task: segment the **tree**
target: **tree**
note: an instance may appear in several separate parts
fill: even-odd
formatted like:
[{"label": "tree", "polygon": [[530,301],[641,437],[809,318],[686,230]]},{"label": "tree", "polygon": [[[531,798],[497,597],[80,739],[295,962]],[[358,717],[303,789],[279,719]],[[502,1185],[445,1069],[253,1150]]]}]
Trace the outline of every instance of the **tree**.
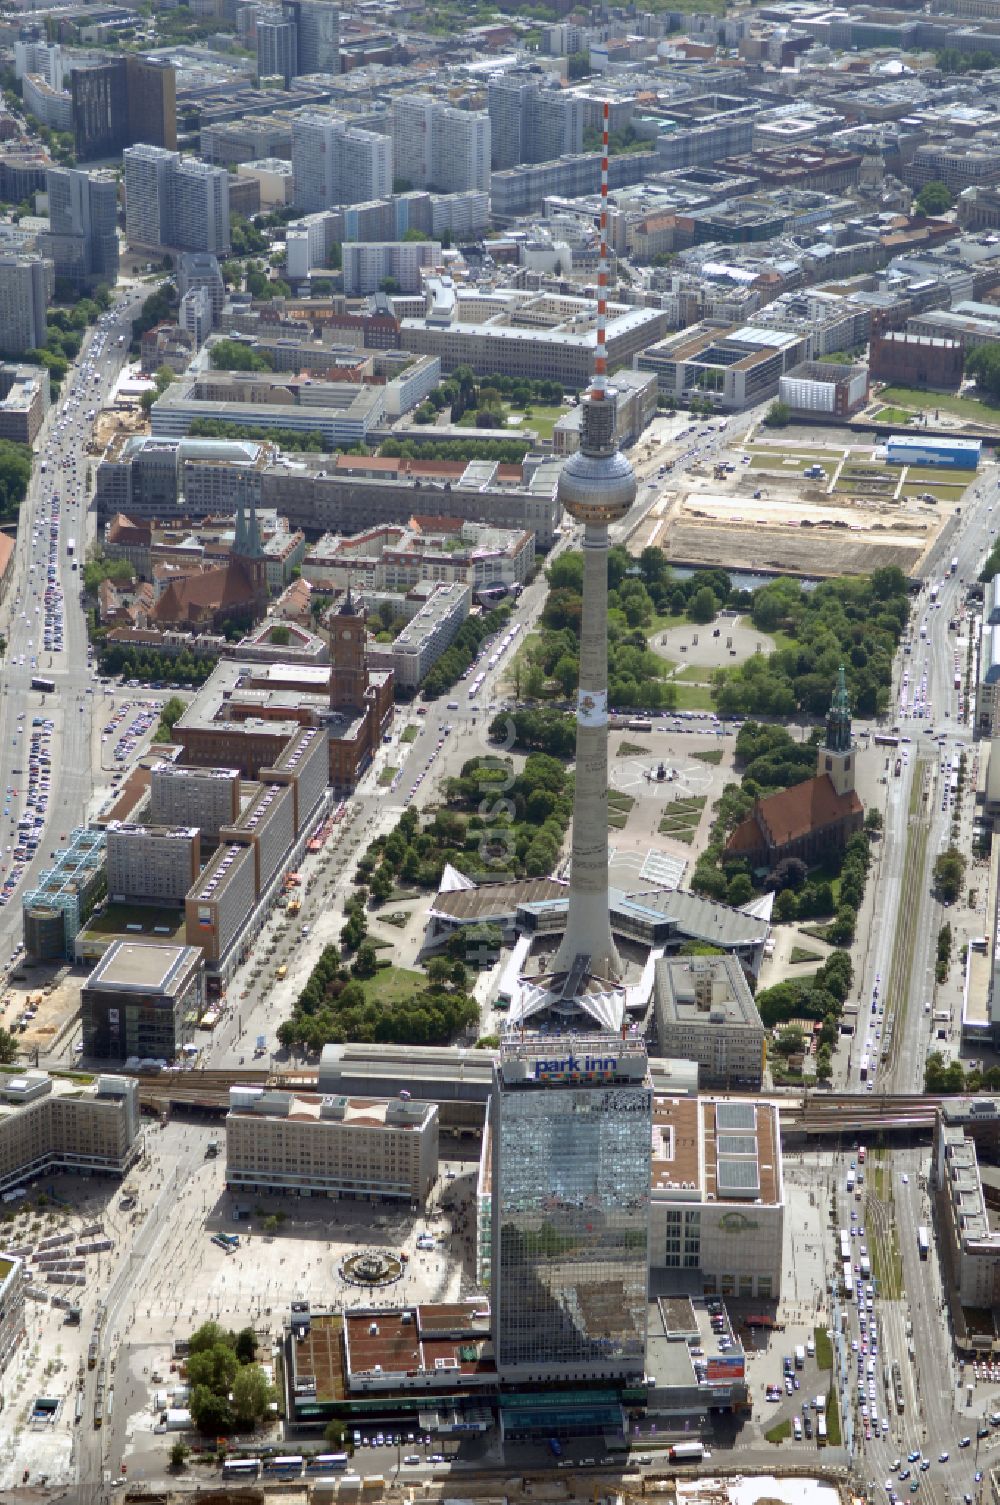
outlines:
[{"label": "tree", "polygon": [[346,1430],[344,1425],[338,1418],[332,1418],[327,1424],[324,1430],[324,1441],[338,1450],[345,1440]]},{"label": "tree", "polygon": [[18,508],[26,495],[31,473],[31,451],[29,446],[3,439],[0,443],[0,518],[11,518],[17,515]]},{"label": "tree", "polygon": [[[1000,396],[1000,345],[993,343],[982,345],[970,352],[966,360],[966,371],[975,377],[978,388],[994,397]],[[985,568],[980,578],[992,579],[997,570],[995,566],[988,572]],[[995,545],[990,557],[991,562],[1000,547]]]},{"label": "tree", "polygon": [[378,290],[390,296],[401,295],[402,289],[398,279],[390,275],[381,279]]},{"label": "tree", "polygon": [[257,1339],[253,1327],[246,1327],[236,1335],[235,1350],[238,1359],[241,1364],[248,1364],[254,1362],[256,1353]]},{"label": "tree", "polygon": [[579,51],[570,54],[567,60],[568,79],[572,81],[588,76],[591,70],[589,51]]},{"label": "tree", "polygon": [[233,1347],[223,1341],[210,1348],[188,1356],[188,1380],[193,1386],[204,1385],[216,1392],[227,1393],[240,1365]]},{"label": "tree", "polygon": [[189,1405],[192,1417],[196,1425],[204,1435],[217,1435],[229,1433],[233,1428],[234,1416],[226,1395],[217,1393],[206,1384],[197,1384],[192,1387]]},{"label": "tree", "polygon": [[290,630],[285,624],[277,624],[270,629],[270,639],[272,644],[276,646],[287,646],[290,641]]},{"label": "tree", "polygon": [[922,216],[933,216],[940,215],[948,211],[952,206],[953,200],[951,192],[942,181],[934,180],[924,185],[917,194],[914,205]]},{"label": "tree", "polygon": [[207,1321],[192,1333],[189,1340],[189,1355],[209,1350],[226,1341],[228,1336],[225,1330],[217,1323],[213,1321]]},{"label": "tree", "polygon": [[359,948],[351,969],[354,976],[360,979],[369,979],[375,976],[378,969],[378,957],[374,946],[370,941],[366,941]]},{"label": "tree", "polygon": [[426,970],[428,980],[432,985],[441,986],[445,985],[450,981],[452,972],[452,964],[446,956],[434,956],[427,965]]},{"label": "tree", "polygon": [[718,610],[718,601],[709,588],[705,586],[700,589],[688,604],[688,614],[692,621],[699,624],[707,624],[713,621]]},{"label": "tree", "polygon": [[876,807],[872,806],[866,810],[864,822],[864,830],[870,835],[874,835],[880,833],[883,828],[883,819],[882,812]]},{"label": "tree", "polygon": [[954,903],[963,889],[966,867],[965,859],[956,847],[952,846],[936,858],[933,867],[933,881],[935,890],[939,898],[946,903]]},{"label": "tree", "polygon": [[177,696],[172,696],[165,702],[161,708],[159,725],[153,739],[156,742],[169,742],[175,725],[186,709],[186,703]]},{"label": "tree", "polygon": [[8,1030],[0,1027],[0,1064],[11,1064],[16,1060],[18,1049],[18,1044],[15,1036]]},{"label": "tree", "polygon": [[221,339],[211,346],[211,360],[213,369],[223,371],[241,371],[248,372],[273,370],[274,366],[273,358],[267,352],[257,352],[248,344],[232,339]]},{"label": "tree", "polygon": [[776,1052],[785,1056],[802,1053],[804,1045],[804,1038],[802,1030],[796,1026],[789,1026],[780,1031],[775,1042],[774,1048]]},{"label": "tree", "polygon": [[791,418],[791,407],[786,403],[775,399],[769,407],[763,421],[766,426],[773,428],[783,427],[787,425]]},{"label": "tree", "polygon": [[263,1417],[273,1397],[273,1390],[263,1370],[259,1365],[251,1363],[240,1368],[232,1384],[232,1406],[235,1419],[241,1426],[250,1427]]},{"label": "tree", "polygon": [[182,1439],[178,1438],[173,1443],[170,1450],[170,1467],[176,1471],[184,1467],[188,1456],[189,1450],[186,1444]]}]

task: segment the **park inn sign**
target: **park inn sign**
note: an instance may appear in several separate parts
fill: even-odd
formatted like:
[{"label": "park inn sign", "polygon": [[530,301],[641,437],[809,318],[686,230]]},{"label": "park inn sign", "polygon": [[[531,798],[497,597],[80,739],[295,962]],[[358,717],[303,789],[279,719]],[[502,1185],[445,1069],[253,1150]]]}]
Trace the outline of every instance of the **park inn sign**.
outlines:
[{"label": "park inn sign", "polygon": [[585,1079],[617,1074],[618,1068],[618,1057],[598,1057],[587,1054],[577,1058],[572,1052],[564,1057],[551,1059],[535,1058],[533,1065],[533,1076],[535,1080]]}]

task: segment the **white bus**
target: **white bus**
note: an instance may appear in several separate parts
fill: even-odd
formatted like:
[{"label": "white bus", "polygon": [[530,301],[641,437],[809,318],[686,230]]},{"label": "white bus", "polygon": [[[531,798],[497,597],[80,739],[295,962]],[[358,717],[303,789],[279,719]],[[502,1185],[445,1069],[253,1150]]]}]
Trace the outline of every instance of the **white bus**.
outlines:
[{"label": "white bus", "polygon": [[235,1458],[223,1460],[223,1478],[258,1478],[261,1470],[261,1462],[259,1458]]},{"label": "white bus", "polygon": [[343,1471],[348,1465],[348,1453],[340,1452],[313,1456],[306,1460],[306,1472],[312,1474]]},{"label": "white bus", "polygon": [[264,1474],[279,1477],[296,1477],[302,1473],[304,1459],[302,1455],[285,1455],[267,1459],[264,1464]]},{"label": "white bus", "polygon": [[869,1056],[865,1054],[861,1056],[859,1077],[862,1082],[868,1080],[869,1064]]}]

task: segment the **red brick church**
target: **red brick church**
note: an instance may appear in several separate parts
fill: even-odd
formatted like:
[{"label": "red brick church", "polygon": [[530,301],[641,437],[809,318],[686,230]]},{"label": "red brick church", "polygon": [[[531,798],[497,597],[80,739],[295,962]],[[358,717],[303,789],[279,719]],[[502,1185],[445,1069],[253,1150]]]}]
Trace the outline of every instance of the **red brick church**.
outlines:
[{"label": "red brick church", "polygon": [[862,829],[864,809],[855,789],[855,757],[851,739],[851,720],[844,671],[841,666],[835,693],[826,719],[826,738],[818,753],[817,776],[780,792],[756,801],[751,814],[734,829],[726,845],[726,856],[747,858],[752,869],[771,868],[783,858],[794,857],[814,866],[831,853],[843,849],[852,834]]}]

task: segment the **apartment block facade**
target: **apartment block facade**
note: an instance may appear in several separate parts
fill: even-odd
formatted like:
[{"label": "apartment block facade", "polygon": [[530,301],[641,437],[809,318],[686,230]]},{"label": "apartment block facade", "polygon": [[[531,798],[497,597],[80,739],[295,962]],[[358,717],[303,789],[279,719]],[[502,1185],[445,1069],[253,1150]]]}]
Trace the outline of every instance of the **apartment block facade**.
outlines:
[{"label": "apartment block facade", "polygon": [[488,191],[490,186],[491,140],[490,118],[486,112],[458,109],[429,95],[414,94],[397,97],[392,104],[392,143],[394,174],[397,179],[404,179],[415,189],[433,189],[440,193]]},{"label": "apartment block facade", "polygon": [[52,292],[54,271],[52,262],[39,256],[0,253],[0,355],[18,355],[44,345],[46,337],[47,308]]},{"label": "apartment block facade", "polygon": [[126,210],[126,239],[131,246],[155,249],[170,247],[181,250],[226,255],[230,248],[229,201],[229,177],[225,169],[154,146],[138,145],[124,151]]},{"label": "apartment block facade", "polygon": [[182,904],[185,895],[197,878],[200,867],[200,833],[197,826],[158,826],[112,821],[107,827],[108,890],[110,901],[175,907]]},{"label": "apartment block facade", "polygon": [[389,137],[351,126],[337,116],[306,110],[295,117],[292,126],[292,158],[296,204],[308,213],[342,204],[356,203],[389,196],[392,192],[393,174],[392,142]]},{"label": "apartment block facade", "polygon": [[108,1073],[85,1085],[50,1076],[46,1071],[31,1070],[4,1076],[0,1086],[0,1193],[45,1175],[63,1171],[91,1174],[124,1175],[141,1148],[141,1128],[137,1081]]},{"label": "apartment block facade", "polygon": [[230,1109],[226,1119],[226,1184],[230,1191],[400,1202],[422,1208],[438,1177],[438,1105],[402,1099],[349,1098],[236,1087],[230,1090]]},{"label": "apartment block facade", "polygon": [[44,248],[51,257],[56,275],[70,279],[79,286],[101,281],[112,287],[117,282],[119,263],[117,228],[117,181],[113,175],[58,166],[49,169],[46,174],[51,231],[44,241]]}]

